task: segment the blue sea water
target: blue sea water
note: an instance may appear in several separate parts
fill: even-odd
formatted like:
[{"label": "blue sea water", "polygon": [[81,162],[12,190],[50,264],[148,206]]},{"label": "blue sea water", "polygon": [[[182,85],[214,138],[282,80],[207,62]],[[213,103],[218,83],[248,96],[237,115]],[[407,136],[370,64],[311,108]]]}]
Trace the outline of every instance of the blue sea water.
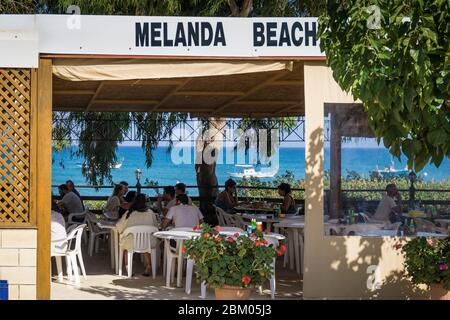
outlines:
[{"label": "blue sea water", "polygon": [[[194,158],[194,150],[190,148],[192,164],[173,164],[171,154],[166,147],[158,147],[154,152],[153,164],[150,168],[146,168],[143,150],[139,147],[123,146],[118,149],[118,159],[124,158],[122,166],[118,169],[112,169],[113,182],[125,180],[133,186],[136,182],[134,171],[139,167],[142,171],[141,183],[147,179],[157,181],[159,185],[174,185],[178,180],[188,185],[196,185]],[[370,176],[370,171],[377,168],[382,169],[393,161],[395,169],[403,169],[406,165],[406,159],[401,162],[394,160],[386,149],[378,148],[342,148],[342,174],[345,178],[347,171],[354,171],[366,177]],[[87,183],[81,172],[79,164],[83,160],[78,158],[71,158],[69,149],[58,153],[53,152],[53,161],[52,184],[56,185],[63,183],[68,179],[73,180],[76,185],[86,185]],[[287,171],[291,171],[298,180],[304,178],[305,172],[305,148],[284,147],[279,149],[279,166],[278,175],[283,174]],[[421,174],[426,173],[425,180],[450,180],[450,159],[445,159],[439,168],[429,164],[422,170]],[[237,167],[233,164],[218,164],[216,170],[219,184],[223,184],[230,176],[230,172],[242,172],[243,167]],[[78,189],[82,195],[110,195],[111,189],[101,189],[97,192],[93,189]],[[325,148],[325,170],[329,170],[329,148]],[[196,195],[198,191],[194,188],[189,190],[189,194]],[[263,181],[267,181],[274,178],[267,178]],[[62,159],[63,166],[59,165]],[[58,192],[54,187],[53,192]]]}]

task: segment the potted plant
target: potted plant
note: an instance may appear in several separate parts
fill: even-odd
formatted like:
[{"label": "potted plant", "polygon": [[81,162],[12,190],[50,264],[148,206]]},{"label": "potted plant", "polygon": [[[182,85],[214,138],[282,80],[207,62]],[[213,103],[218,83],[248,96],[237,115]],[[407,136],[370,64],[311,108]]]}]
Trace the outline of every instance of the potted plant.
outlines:
[{"label": "potted plant", "polygon": [[410,241],[401,248],[405,256],[405,267],[408,274],[412,279],[412,282],[416,284],[425,284],[431,286],[431,299],[450,300],[450,271],[449,267],[450,263],[450,237],[437,239],[433,238],[417,237]]},{"label": "potted plant", "polygon": [[251,293],[252,288],[261,285],[272,276],[272,264],[276,255],[281,255],[286,251],[286,246],[282,244],[276,248],[267,242],[262,232],[256,231],[250,235],[241,235],[237,232],[231,236],[225,236],[220,233],[220,226],[212,227],[206,224],[203,224],[193,229],[201,232],[199,236],[185,242],[185,246],[183,249],[190,259],[195,261],[196,269],[195,273],[198,280],[206,282],[206,285],[215,289],[216,298],[220,300],[241,300],[248,299]]}]

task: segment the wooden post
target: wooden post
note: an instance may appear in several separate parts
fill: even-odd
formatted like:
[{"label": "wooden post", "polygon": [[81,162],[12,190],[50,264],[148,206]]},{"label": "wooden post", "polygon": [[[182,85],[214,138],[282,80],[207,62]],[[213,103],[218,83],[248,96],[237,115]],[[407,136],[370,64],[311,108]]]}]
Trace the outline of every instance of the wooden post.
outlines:
[{"label": "wooden post", "polygon": [[[37,220],[37,275],[36,279],[37,287],[36,298],[42,300],[50,299],[51,273],[50,241],[51,211],[51,175],[52,153],[51,149],[52,143],[52,59],[40,59],[39,66],[37,73],[37,105],[32,105],[33,114],[36,119],[35,123],[37,126],[37,136],[31,138],[38,140],[33,146],[37,146],[37,158],[35,170],[37,170],[37,179],[36,188],[32,191],[36,196]],[[31,84],[35,86],[36,82]]]},{"label": "wooden post", "polygon": [[329,205],[329,213],[331,219],[335,219],[339,217],[340,211],[342,209],[341,205],[341,134],[339,117],[336,106],[331,107],[331,116],[330,123],[331,121],[330,144],[330,182]]}]

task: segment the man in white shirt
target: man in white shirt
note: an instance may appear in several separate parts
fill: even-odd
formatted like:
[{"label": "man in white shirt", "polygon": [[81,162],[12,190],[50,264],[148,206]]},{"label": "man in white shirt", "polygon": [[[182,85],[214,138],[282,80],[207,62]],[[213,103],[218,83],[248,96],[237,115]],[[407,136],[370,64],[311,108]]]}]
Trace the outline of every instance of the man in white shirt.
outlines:
[{"label": "man in white shirt", "polygon": [[188,200],[188,204],[190,205],[194,204],[193,203],[190,197],[186,195],[186,184],[180,182],[175,185],[175,191],[177,196],[180,195],[185,195],[187,196]]},{"label": "man in white shirt", "polygon": [[203,223],[203,216],[197,206],[189,205],[189,201],[187,195],[181,194],[176,197],[177,201],[177,205],[172,207],[168,212],[162,223],[162,228],[164,229],[172,223],[176,228],[183,227],[187,227],[192,228],[199,224]]},{"label": "man in white shirt", "polygon": [[64,212],[69,214],[72,213],[79,213],[84,212],[84,208],[82,203],[80,199],[74,192],[70,191],[66,184],[63,184],[58,187],[59,189],[60,195],[62,196],[62,200],[58,201],[57,203],[60,208],[64,210]]},{"label": "man in white shirt", "polygon": [[[158,207],[161,213],[165,216],[167,215],[168,210],[177,204],[176,202],[177,202],[175,195],[175,188],[172,186],[167,186],[165,187],[164,188],[164,192],[162,196],[163,197],[158,197]],[[162,208],[162,203],[164,200],[166,204],[164,208]]]},{"label": "man in white shirt", "polygon": [[[380,202],[374,215],[374,219],[386,221],[395,222],[390,220],[398,220],[398,216],[402,214],[401,200],[401,196],[395,184],[389,184],[386,188],[386,194]],[[396,219],[391,219],[391,213],[393,214],[392,217],[396,216]],[[394,202],[396,198],[398,203]]]}]

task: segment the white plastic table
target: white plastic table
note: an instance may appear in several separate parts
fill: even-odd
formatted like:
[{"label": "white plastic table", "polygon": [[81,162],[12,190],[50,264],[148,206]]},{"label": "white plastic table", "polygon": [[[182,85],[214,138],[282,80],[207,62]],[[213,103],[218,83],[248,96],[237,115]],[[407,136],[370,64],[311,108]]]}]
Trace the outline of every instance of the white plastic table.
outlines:
[{"label": "white plastic table", "polygon": [[[166,231],[160,231],[153,234],[153,236],[164,240],[165,241],[164,245],[166,250],[170,250],[170,240],[182,241],[179,246],[182,248],[184,241],[200,236],[201,233],[198,231],[193,231],[170,230]],[[183,259],[183,255],[180,249],[178,257],[177,282],[177,286],[181,288],[182,275]],[[285,236],[277,233],[269,233],[264,235],[265,238],[270,238],[275,239],[279,241],[285,239]],[[220,230],[219,234],[225,236],[232,236],[237,233],[241,235],[246,234],[242,232],[230,231],[224,231]],[[170,288],[170,279],[167,271],[166,276],[166,286]],[[168,256],[168,252],[166,251],[166,256]]]},{"label": "white plastic table", "polygon": [[111,262],[111,268],[114,269],[115,274],[118,274],[119,264],[119,258],[118,260],[119,252],[119,237],[116,226],[116,221],[111,221],[105,220],[103,221],[97,221],[96,224],[100,229],[109,229],[110,231],[111,238],[110,242]]},{"label": "white plastic table", "polygon": [[[295,267],[298,274],[303,273],[304,268],[303,249],[303,245],[304,241],[303,236],[303,230],[306,223],[299,221],[291,222],[293,221],[282,221],[274,224],[275,233],[279,233],[279,228],[286,228],[289,235],[288,240],[288,250],[290,255],[294,252],[295,263]],[[294,259],[290,258],[293,256],[290,256],[289,260],[290,262],[290,269],[293,270],[294,268]]]}]

